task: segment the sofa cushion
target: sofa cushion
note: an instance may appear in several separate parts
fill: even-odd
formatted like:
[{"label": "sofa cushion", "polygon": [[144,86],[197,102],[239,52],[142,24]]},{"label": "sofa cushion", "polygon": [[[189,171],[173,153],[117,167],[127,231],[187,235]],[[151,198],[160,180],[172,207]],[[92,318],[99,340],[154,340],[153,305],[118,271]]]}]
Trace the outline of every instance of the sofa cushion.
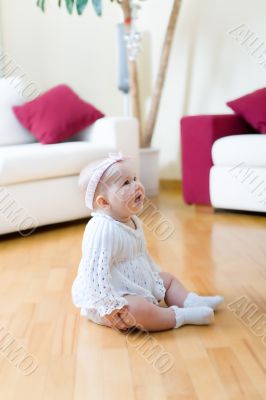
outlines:
[{"label": "sofa cushion", "polygon": [[243,117],[251,126],[259,132],[266,134],[266,88],[262,88],[253,92],[231,101],[226,103],[229,107],[239,115]]},{"label": "sofa cushion", "polygon": [[214,142],[212,149],[212,157],[214,165],[221,166],[236,166],[241,164],[245,164],[246,166],[259,167],[266,167],[266,135],[258,134],[245,134],[243,135],[237,135],[229,136],[221,138]]},{"label": "sofa cushion", "polygon": [[90,104],[81,99],[73,90],[66,85],[61,84],[51,89],[35,99],[21,106],[13,107],[14,112],[20,123],[32,133],[38,141],[44,144],[49,144],[58,143],[70,137],[93,123],[98,119],[104,116],[100,111]]},{"label": "sofa cushion", "polygon": [[8,145],[25,143],[36,142],[36,140],[19,122],[16,118],[12,110],[12,106],[23,104],[24,100],[20,93],[21,89],[22,81],[15,77],[13,78],[11,77],[6,79],[0,79],[0,146],[4,146]]},{"label": "sofa cushion", "polygon": [[71,142],[49,145],[45,145],[38,143],[34,143],[21,145],[0,147],[0,185],[8,185],[14,183],[24,182],[63,176],[77,175],[85,165],[89,162],[99,158],[106,157],[111,148],[97,145],[87,142]]}]

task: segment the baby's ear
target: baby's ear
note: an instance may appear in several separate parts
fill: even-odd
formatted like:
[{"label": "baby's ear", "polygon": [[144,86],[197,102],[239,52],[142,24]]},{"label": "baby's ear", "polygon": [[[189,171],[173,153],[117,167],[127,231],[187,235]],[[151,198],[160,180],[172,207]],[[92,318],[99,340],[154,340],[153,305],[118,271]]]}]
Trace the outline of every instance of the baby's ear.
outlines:
[{"label": "baby's ear", "polygon": [[102,195],[98,195],[95,200],[95,205],[100,208],[105,209],[109,209],[110,206],[109,203],[106,198]]}]

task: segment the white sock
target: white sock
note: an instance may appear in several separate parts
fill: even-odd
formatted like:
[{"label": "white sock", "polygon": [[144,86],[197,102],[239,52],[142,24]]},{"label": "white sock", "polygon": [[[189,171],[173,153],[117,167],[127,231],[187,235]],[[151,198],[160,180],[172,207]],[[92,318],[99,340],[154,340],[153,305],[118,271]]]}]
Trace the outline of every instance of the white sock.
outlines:
[{"label": "white sock", "polygon": [[200,325],[205,325],[209,324],[213,321],[214,315],[213,310],[209,307],[202,307],[184,308],[180,308],[174,305],[169,307],[170,308],[174,310],[176,322],[175,328],[179,328],[183,325],[189,324]]},{"label": "white sock", "polygon": [[193,292],[189,292],[189,293],[184,302],[184,307],[190,307],[188,308],[195,307],[206,306],[212,308],[214,311],[224,300],[225,299],[221,296],[200,296]]}]

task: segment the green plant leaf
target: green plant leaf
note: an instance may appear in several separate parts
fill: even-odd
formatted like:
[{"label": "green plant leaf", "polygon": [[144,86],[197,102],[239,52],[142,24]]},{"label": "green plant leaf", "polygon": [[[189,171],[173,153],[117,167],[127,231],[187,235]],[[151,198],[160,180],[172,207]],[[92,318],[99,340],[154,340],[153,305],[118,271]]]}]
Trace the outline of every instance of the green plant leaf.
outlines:
[{"label": "green plant leaf", "polygon": [[95,11],[98,16],[101,16],[102,14],[102,0],[92,0],[92,3]]},{"label": "green plant leaf", "polygon": [[88,3],[88,0],[76,0],[76,6],[78,14],[79,15],[81,15],[86,7]]},{"label": "green plant leaf", "polygon": [[74,0],[65,0],[66,6],[69,13],[70,14],[72,14],[74,4]]},{"label": "green plant leaf", "polygon": [[45,0],[37,0],[37,7],[40,7],[44,13],[45,9]]}]

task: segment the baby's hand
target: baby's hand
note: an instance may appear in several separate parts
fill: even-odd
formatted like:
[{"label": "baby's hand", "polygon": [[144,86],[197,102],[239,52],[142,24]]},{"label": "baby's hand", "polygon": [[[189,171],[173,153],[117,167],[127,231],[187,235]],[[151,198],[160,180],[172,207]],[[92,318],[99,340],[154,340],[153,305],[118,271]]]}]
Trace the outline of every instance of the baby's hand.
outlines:
[{"label": "baby's hand", "polygon": [[108,326],[119,329],[123,330],[127,330],[129,327],[123,319],[123,315],[127,314],[128,312],[128,307],[127,305],[118,310],[115,310],[111,313],[104,316],[104,320],[107,322]]}]

